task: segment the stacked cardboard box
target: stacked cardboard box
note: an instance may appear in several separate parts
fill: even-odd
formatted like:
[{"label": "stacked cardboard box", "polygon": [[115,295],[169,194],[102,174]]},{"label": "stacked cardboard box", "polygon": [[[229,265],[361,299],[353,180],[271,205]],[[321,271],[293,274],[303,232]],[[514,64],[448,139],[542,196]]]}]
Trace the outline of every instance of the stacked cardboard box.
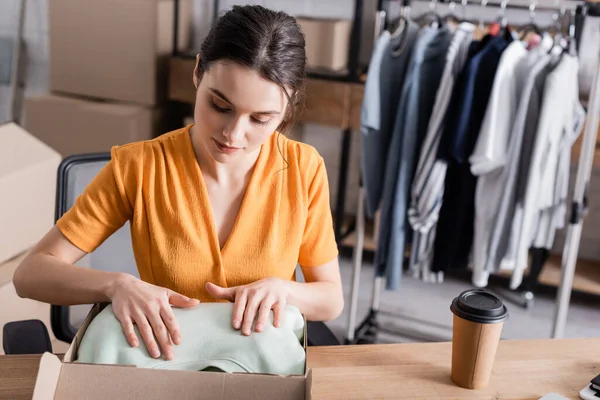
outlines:
[{"label": "stacked cardboard box", "polygon": [[[49,330],[50,309],[49,305],[34,301],[19,298],[12,283],[13,274],[27,251],[53,226],[53,221],[56,185],[56,173],[61,157],[57,152],[27,132],[21,127],[13,123],[0,125],[0,135],[3,144],[0,148],[0,190],[1,196],[0,219],[0,343],[2,343],[2,331],[5,324],[12,321],[27,319],[38,319],[44,322]],[[59,343],[51,336],[58,350],[64,350],[64,345]]]},{"label": "stacked cardboard box", "polygon": [[[49,74],[51,94],[26,98],[24,109],[24,125],[27,130],[55,149],[64,157],[74,154],[109,151],[112,146],[154,137],[165,132],[168,73],[168,59],[173,50],[175,0],[106,0],[95,2],[75,0],[54,0],[49,3]],[[179,5],[178,50],[186,49],[191,41],[192,0],[180,0]]]},{"label": "stacked cardboard box", "polygon": [[53,225],[56,187],[56,176],[61,157],[57,152],[36,138],[14,123],[8,123],[0,126],[0,135],[2,142],[0,149],[0,191],[1,195],[0,218],[0,263],[12,258],[34,245]]}]

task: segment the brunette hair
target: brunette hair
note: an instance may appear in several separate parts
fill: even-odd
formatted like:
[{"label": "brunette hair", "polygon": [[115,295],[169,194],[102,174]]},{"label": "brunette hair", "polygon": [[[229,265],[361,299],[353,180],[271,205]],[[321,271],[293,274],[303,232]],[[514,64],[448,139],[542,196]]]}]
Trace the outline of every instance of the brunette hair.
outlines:
[{"label": "brunette hair", "polygon": [[305,53],[305,38],[296,19],[283,12],[274,11],[258,5],[247,5],[243,6],[235,6],[218,19],[201,46],[198,73],[199,80],[204,72],[208,71],[212,63],[221,60],[229,60],[240,64],[259,72],[262,77],[280,86],[288,99],[289,105],[278,131],[285,133],[293,124],[304,104],[306,54]]}]

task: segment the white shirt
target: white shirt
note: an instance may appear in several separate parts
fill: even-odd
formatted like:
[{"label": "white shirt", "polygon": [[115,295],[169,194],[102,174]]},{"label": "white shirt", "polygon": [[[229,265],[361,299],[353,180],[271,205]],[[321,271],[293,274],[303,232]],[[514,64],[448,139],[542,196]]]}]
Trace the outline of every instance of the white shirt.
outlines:
[{"label": "white shirt", "polygon": [[518,107],[514,123],[512,125],[508,144],[506,162],[503,168],[498,168],[498,183],[502,188],[500,192],[498,210],[489,225],[491,232],[488,243],[488,249],[484,269],[487,273],[497,271],[503,264],[512,266],[515,253],[513,243],[515,221],[521,221],[519,208],[516,199],[518,168],[520,153],[527,114],[529,98],[532,92],[536,76],[546,67],[550,57],[547,53],[553,42],[549,36],[544,36],[540,44],[529,52],[517,65],[517,86],[518,94],[517,99]]},{"label": "white shirt", "polygon": [[553,215],[561,210],[548,211],[556,206],[560,207],[560,198],[566,195],[565,191],[568,184],[569,162],[565,163],[565,157],[564,152],[569,150],[577,134],[573,134],[575,111],[579,106],[577,81],[578,67],[578,59],[564,53],[561,60],[554,70],[547,76],[544,88],[541,111],[528,176],[528,182],[523,203],[523,214],[520,234],[517,248],[516,267],[512,277],[510,287],[514,290],[521,284],[524,270],[527,266],[528,251],[534,240],[539,224],[547,237],[548,229],[552,229],[558,224]]},{"label": "white shirt", "polygon": [[486,111],[478,138],[473,152],[469,159],[471,166],[471,172],[478,177],[475,195],[475,210],[473,256],[473,285],[480,287],[487,286],[488,274],[484,269],[493,218],[497,212],[503,186],[501,178],[501,167],[505,166],[509,138],[516,115],[518,104],[518,96],[519,92],[516,66],[527,53],[524,44],[519,41],[513,41],[502,54],[495,77]]}]

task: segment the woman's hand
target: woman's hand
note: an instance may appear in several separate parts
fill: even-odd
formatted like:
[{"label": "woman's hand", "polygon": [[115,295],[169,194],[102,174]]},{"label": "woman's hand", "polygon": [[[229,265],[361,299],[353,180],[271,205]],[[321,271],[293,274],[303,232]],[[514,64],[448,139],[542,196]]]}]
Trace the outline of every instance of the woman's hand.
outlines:
[{"label": "woman's hand", "polygon": [[255,331],[262,332],[267,323],[271,310],[274,312],[274,326],[278,327],[281,325],[284,311],[287,301],[289,289],[289,282],[276,278],[266,278],[250,284],[228,288],[223,288],[212,283],[207,283],[206,288],[209,294],[217,299],[234,302],[234,307],[232,320],[232,324],[235,329],[241,329],[242,333],[247,336],[251,334],[253,324],[256,318]]},{"label": "woman's hand", "polygon": [[[188,298],[171,290],[147,283],[131,275],[123,274],[118,278],[109,294],[115,315],[120,322],[129,343],[133,348],[138,346],[139,340],[134,330],[133,324],[137,325],[141,335],[150,354],[153,358],[158,358],[162,352],[167,360],[173,359],[172,342],[178,346],[181,342],[181,335],[179,327],[171,308],[171,305],[183,308],[189,308],[197,305],[200,300]],[[155,336],[159,340],[156,344]]]}]

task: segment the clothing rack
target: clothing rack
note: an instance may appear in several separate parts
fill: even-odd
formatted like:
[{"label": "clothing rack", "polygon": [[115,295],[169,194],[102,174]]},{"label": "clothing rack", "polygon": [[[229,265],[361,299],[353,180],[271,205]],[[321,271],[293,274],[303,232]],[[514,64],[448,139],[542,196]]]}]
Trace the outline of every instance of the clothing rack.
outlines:
[{"label": "clothing rack", "polygon": [[27,0],[20,0],[18,4],[17,28],[14,38],[1,38],[4,44],[9,44],[4,49],[7,54],[0,55],[0,59],[8,64],[6,68],[9,72],[8,77],[8,82],[5,82],[3,78],[0,78],[0,85],[8,84],[10,88],[8,121],[19,123],[21,122],[21,118],[25,85],[26,52],[24,38],[25,12],[27,5]]},{"label": "clothing rack", "polygon": [[[572,200],[572,207],[562,259],[562,276],[556,300],[556,305],[552,333],[553,338],[563,337],[566,322],[583,221],[587,208],[587,197],[598,128],[600,109],[600,70],[595,72],[594,83],[590,95],[582,147],[578,164],[575,190]],[[362,261],[365,237],[365,190],[361,184],[358,197],[355,230],[355,243],[353,251],[353,268],[346,344],[374,343],[378,331],[434,341],[443,341],[448,339],[434,336],[427,337],[412,330],[389,329],[379,323],[378,315],[385,314],[406,320],[414,320],[413,317],[386,312],[380,309],[380,298],[385,278],[375,276],[372,293],[370,311],[357,328],[358,295],[361,277]],[[472,0],[461,0],[460,5],[464,7],[468,5],[478,5],[484,7],[497,7],[503,9],[529,10],[532,23],[535,16],[535,9],[553,11],[563,14],[570,12],[569,18],[575,18],[575,9],[582,6],[581,2],[562,3],[556,6],[538,5],[532,2],[529,6],[509,3],[505,0],[501,3],[479,2]],[[378,17],[383,20],[379,25],[380,29],[376,37],[386,28],[387,12],[386,2],[378,1]],[[534,292],[527,290],[515,301],[525,307],[530,307]],[[532,288],[532,280],[537,281],[541,266],[538,271],[530,273],[529,279],[523,287]],[[410,7],[410,0],[402,0],[402,14],[406,15],[406,9]],[[426,1],[430,3],[430,9],[435,9],[436,4],[446,2]],[[545,259],[542,254],[539,264],[543,265]]]}]

